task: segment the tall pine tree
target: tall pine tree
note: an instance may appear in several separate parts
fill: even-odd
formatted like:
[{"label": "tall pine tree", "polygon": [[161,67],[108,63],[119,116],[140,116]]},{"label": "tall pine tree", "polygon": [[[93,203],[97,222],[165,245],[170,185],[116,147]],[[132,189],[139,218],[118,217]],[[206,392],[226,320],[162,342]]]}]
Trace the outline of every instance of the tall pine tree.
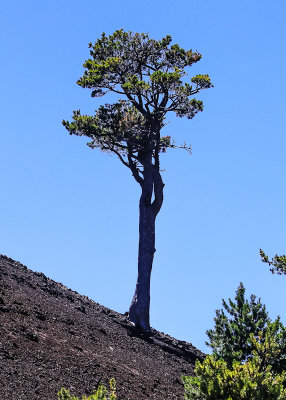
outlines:
[{"label": "tall pine tree", "polygon": [[160,167],[160,154],[170,148],[181,148],[191,151],[187,145],[176,145],[170,136],[162,136],[161,132],[166,122],[166,114],[174,112],[176,116],[190,119],[203,110],[203,102],[192,97],[205,89],[210,88],[212,84],[208,75],[197,75],[185,82],[186,69],[199,61],[202,57],[197,51],[185,50],[176,44],[171,45],[172,39],[169,35],[158,41],[150,38],[148,34],[127,32],[119,30],[108,36],[103,34],[94,44],[90,43],[90,58],[84,62],[85,73],[77,82],[79,86],[91,89],[91,97],[99,97],[111,92],[119,96],[120,100],[114,103],[99,107],[94,116],[82,115],[80,111],[74,111],[72,122],[62,121],[70,134],[87,136],[91,141],[87,144],[92,148],[98,148],[103,151],[115,154],[122,163],[129,168],[135,180],[141,186],[141,195],[139,203],[139,234],[138,277],[135,291],[129,311],[129,318],[136,326],[145,330],[149,330],[150,286],[151,273],[155,249],[155,222],[163,202],[163,183]]}]

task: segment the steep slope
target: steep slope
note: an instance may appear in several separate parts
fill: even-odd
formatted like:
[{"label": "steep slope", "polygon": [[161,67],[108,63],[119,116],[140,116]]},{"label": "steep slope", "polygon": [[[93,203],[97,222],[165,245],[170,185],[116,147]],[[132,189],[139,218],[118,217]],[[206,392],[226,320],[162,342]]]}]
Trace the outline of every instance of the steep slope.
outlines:
[{"label": "steep slope", "polygon": [[136,330],[129,322],[127,317],[108,309],[48,278],[44,274],[31,271],[21,264],[5,256],[0,257],[0,400],[57,400],[56,392],[62,387],[69,388],[74,395],[88,394],[101,382],[107,385],[110,378],[114,377],[117,382],[119,397],[128,400],[159,399],[183,399],[183,388],[179,377],[184,374],[192,374],[194,362],[197,358],[202,359],[204,355],[190,344],[175,339],[154,330],[148,335]]}]

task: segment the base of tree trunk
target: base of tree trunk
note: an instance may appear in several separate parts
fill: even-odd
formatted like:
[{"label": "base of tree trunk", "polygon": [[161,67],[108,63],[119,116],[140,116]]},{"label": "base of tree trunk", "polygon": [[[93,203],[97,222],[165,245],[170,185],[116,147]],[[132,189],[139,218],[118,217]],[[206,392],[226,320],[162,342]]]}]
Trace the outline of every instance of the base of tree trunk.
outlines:
[{"label": "base of tree trunk", "polygon": [[140,310],[137,303],[133,303],[132,301],[132,303],[129,310],[129,319],[133,324],[134,322],[135,327],[142,330],[147,332],[150,331],[149,314],[149,312],[147,318],[146,317],[145,313]]}]

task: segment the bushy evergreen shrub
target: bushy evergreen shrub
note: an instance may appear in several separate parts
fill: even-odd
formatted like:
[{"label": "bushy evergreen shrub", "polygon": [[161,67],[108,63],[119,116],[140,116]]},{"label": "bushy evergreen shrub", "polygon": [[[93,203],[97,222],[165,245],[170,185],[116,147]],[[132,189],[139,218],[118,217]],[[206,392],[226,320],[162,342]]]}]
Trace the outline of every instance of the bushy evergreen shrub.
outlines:
[{"label": "bushy evergreen shrub", "polygon": [[280,355],[280,347],[270,330],[263,336],[261,331],[256,339],[252,333],[250,336],[252,347],[251,359],[243,363],[234,360],[231,368],[228,367],[227,362],[210,355],[202,362],[196,362],[195,372],[196,376],[192,377],[182,377],[185,389],[185,400],[238,400],[242,399],[253,400],[286,400],[286,389],[284,385],[286,377],[286,372],[284,371],[280,374],[275,373],[270,364]]}]

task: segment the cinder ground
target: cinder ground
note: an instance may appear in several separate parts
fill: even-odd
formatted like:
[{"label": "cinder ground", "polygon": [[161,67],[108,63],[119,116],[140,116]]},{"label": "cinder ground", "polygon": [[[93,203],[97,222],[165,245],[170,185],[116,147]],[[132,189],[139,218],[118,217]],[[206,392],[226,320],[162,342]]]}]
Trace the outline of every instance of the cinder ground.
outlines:
[{"label": "cinder ground", "polygon": [[183,400],[183,388],[180,377],[192,374],[195,360],[204,358],[204,354],[190,344],[153,330],[147,335],[135,329],[129,322],[127,317],[104,307],[48,278],[44,274],[31,271],[21,264],[5,256],[0,257],[0,400],[57,400],[57,391],[64,386],[75,395],[90,394],[101,382],[107,385],[111,376],[116,379],[118,391],[118,399],[131,400],[157,399],[164,400],[174,399]]}]

